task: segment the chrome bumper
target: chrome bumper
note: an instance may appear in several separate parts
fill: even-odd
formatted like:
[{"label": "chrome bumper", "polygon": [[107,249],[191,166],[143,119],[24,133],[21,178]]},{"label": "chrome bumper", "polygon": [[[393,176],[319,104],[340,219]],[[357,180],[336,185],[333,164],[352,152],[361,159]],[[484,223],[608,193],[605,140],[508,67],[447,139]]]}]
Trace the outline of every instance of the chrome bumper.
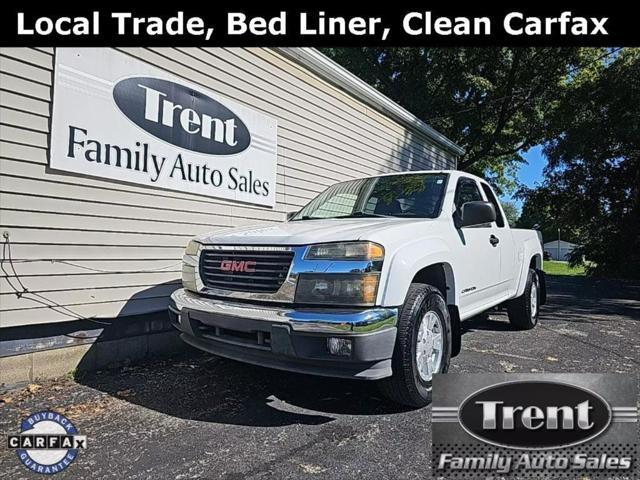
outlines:
[{"label": "chrome bumper", "polygon": [[183,309],[191,310],[229,317],[234,317],[253,320],[260,320],[288,325],[293,332],[358,334],[372,333],[396,327],[398,308],[377,307],[361,310],[329,309],[297,309],[257,305],[250,305],[203,297],[182,289],[177,289],[171,296],[170,308],[175,314],[180,315]]}]

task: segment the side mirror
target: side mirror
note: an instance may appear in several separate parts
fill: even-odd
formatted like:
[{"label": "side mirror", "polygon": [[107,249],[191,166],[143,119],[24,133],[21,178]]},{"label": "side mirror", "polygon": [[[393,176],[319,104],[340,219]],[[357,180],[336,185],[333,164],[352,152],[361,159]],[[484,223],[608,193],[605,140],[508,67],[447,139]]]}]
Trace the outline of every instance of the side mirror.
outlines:
[{"label": "side mirror", "polygon": [[460,228],[484,224],[494,222],[496,219],[496,214],[495,209],[492,203],[483,201],[473,201],[462,204],[461,214],[456,216],[456,227]]},{"label": "side mirror", "polygon": [[287,222],[291,220],[298,212],[296,211],[286,212],[286,220]]}]

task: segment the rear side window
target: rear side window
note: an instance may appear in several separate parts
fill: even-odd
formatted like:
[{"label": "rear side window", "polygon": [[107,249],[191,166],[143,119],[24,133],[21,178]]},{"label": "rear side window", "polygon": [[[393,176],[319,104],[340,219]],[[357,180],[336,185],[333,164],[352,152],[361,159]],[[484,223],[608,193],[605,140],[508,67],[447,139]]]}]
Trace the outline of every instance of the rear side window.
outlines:
[{"label": "rear side window", "polygon": [[497,200],[490,187],[484,183],[480,183],[487,198],[494,206],[496,214],[496,222],[497,226],[501,228],[505,226],[505,222],[501,212],[500,207]]},{"label": "rear side window", "polygon": [[460,178],[456,188],[456,192],[454,200],[455,206],[457,210],[461,209],[462,205],[465,203],[473,201],[482,201],[483,199],[475,181],[469,178]]}]

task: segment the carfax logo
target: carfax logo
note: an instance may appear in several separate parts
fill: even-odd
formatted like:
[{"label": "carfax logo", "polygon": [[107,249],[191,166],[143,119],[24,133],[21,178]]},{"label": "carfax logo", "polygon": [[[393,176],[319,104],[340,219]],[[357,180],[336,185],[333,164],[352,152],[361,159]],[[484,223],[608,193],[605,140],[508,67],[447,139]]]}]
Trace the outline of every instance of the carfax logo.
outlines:
[{"label": "carfax logo", "polygon": [[456,478],[463,474],[465,478],[537,478],[543,477],[580,478],[636,478],[637,421],[638,417],[636,384],[634,378],[620,375],[557,374],[533,375],[449,375],[437,375],[434,380],[433,427],[433,467],[435,476],[441,478]]},{"label": "carfax logo", "polygon": [[79,449],[85,449],[87,441],[86,436],[79,435],[77,429],[71,421],[61,414],[51,411],[42,411],[33,414],[22,421],[20,435],[8,435],[8,448],[16,450],[18,458],[28,469],[36,473],[47,474],[53,474],[58,473],[68,468],[77,456]]}]

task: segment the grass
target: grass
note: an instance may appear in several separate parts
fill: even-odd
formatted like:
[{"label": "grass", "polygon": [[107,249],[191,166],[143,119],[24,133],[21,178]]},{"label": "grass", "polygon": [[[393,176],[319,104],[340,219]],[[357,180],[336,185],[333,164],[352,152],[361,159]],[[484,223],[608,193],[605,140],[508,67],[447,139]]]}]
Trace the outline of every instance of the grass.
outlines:
[{"label": "grass", "polygon": [[568,276],[585,276],[585,270],[584,266],[578,266],[572,269],[567,262],[559,261],[544,261],[543,270],[547,275]]}]

